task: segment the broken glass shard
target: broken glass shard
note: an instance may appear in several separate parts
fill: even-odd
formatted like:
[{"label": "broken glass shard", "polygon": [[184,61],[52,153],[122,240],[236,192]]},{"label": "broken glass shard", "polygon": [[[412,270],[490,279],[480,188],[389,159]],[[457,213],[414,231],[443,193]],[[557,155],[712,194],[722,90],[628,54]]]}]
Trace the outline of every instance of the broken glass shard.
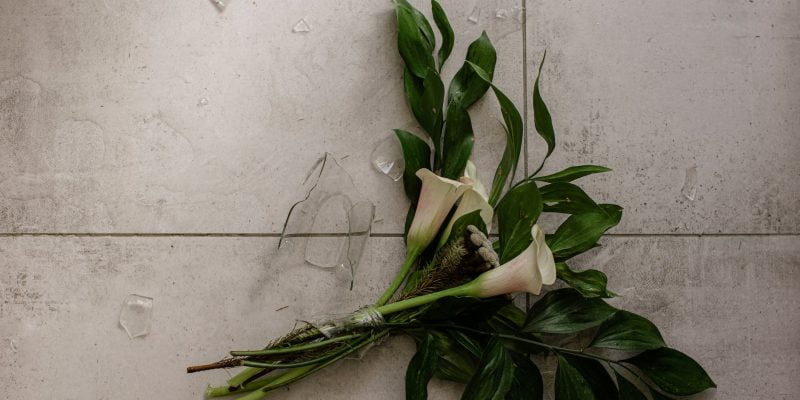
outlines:
[{"label": "broken glass shard", "polygon": [[303,33],[310,32],[311,28],[307,21],[303,18],[301,18],[294,26],[292,29],[292,32],[297,33]]},{"label": "broken glass shard", "polygon": [[200,107],[205,106],[209,104],[209,101],[205,96],[198,101],[198,107]]},{"label": "broken glass shard", "polygon": [[9,339],[9,344],[11,351],[15,353],[18,351],[17,348],[17,347],[13,339]]},{"label": "broken glass shard", "polygon": [[374,214],[374,205],[358,192],[351,178],[334,157],[326,153],[313,167],[304,184],[307,189],[306,197],[292,207],[286,220],[274,262],[282,268],[292,268],[296,266],[310,266],[329,269],[346,277],[351,284],[368,239]]},{"label": "broken glass shard", "polygon": [[499,19],[507,19],[509,16],[509,10],[502,8],[497,8],[495,12],[495,17]]},{"label": "broken glass shard", "polygon": [[691,201],[694,201],[696,197],[697,187],[697,181],[698,177],[697,168],[698,167],[694,166],[686,169],[685,174],[684,182],[681,190],[681,194],[687,199]]},{"label": "broken glass shard", "polygon": [[211,0],[212,4],[216,7],[221,11],[222,11],[225,9],[226,5],[226,3],[222,0]]},{"label": "broken glass shard", "polygon": [[382,141],[376,146],[371,155],[372,164],[377,170],[390,178],[394,181],[398,181],[402,178],[405,166],[401,147],[396,136],[392,136]]},{"label": "broken glass shard", "polygon": [[149,333],[152,314],[153,299],[149,297],[133,294],[126,296],[123,304],[119,319],[119,323],[131,339],[138,337],[147,335]]},{"label": "broken glass shard", "polygon": [[481,10],[479,7],[474,7],[471,13],[468,17],[468,21],[473,22],[471,23],[477,24],[480,18]]}]

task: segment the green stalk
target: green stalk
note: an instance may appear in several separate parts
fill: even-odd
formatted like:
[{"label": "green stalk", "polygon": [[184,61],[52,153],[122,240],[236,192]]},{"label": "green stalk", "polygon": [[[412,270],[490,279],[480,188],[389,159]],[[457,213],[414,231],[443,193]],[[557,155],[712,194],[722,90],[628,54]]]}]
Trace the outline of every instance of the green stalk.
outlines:
[{"label": "green stalk", "polygon": [[409,249],[405,260],[400,270],[385,292],[381,296],[375,305],[378,306],[382,306],[388,302],[393,297],[395,293],[400,287],[410,272],[413,265],[422,251],[418,249]]},{"label": "green stalk", "polygon": [[385,330],[363,340],[352,347],[348,351],[338,355],[330,360],[317,364],[305,366],[290,370],[265,385],[259,389],[239,398],[238,400],[260,400],[267,395],[271,391],[299,380],[345,357],[349,354],[371,343],[380,339],[389,334],[389,330]]},{"label": "green stalk", "polygon": [[246,368],[240,372],[233,377],[228,380],[227,383],[229,387],[238,387],[242,385],[246,381],[263,370],[263,368]]},{"label": "green stalk", "polygon": [[465,284],[455,287],[404,300],[397,302],[379,306],[377,310],[380,314],[384,316],[404,310],[421,306],[445,297],[462,296],[466,296],[477,297],[477,287],[474,280]]},{"label": "green stalk", "polygon": [[[260,388],[274,381],[282,375],[278,374],[259,379],[240,386],[233,387],[228,385],[215,387],[209,387],[206,392],[206,397],[211,397],[211,398],[228,396],[232,394],[237,394],[251,392]],[[253,370],[260,371],[260,368],[247,368]]]},{"label": "green stalk", "polygon": [[359,334],[354,334],[352,335],[342,336],[316,342],[281,348],[274,348],[261,350],[247,351],[230,351],[231,356],[257,356],[283,354],[297,352],[314,349],[327,346],[327,345],[348,340],[357,338],[363,335]]}]

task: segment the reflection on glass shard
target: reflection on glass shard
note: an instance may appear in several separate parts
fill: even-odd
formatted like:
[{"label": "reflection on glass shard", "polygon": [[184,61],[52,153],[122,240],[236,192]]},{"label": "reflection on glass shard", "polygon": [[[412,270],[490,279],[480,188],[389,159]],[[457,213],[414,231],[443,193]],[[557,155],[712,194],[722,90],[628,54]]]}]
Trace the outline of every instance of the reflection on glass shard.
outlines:
[{"label": "reflection on glass shard", "polygon": [[473,22],[471,23],[476,24],[478,23],[480,18],[481,10],[479,7],[474,7],[471,13],[468,17],[468,21]]},{"label": "reflection on glass shard", "polygon": [[311,28],[307,21],[303,18],[301,18],[294,26],[292,29],[292,32],[297,33],[303,33],[310,32]]},{"label": "reflection on glass shard", "polygon": [[371,162],[376,169],[390,178],[394,181],[398,181],[402,178],[405,166],[401,147],[399,141],[395,135],[390,135],[392,136],[382,141],[376,146],[371,155]]},{"label": "reflection on glass shard", "polygon": [[149,332],[151,319],[152,315],[153,299],[149,297],[132,294],[125,297],[119,319],[119,323],[131,339],[141,336],[146,336]]},{"label": "reflection on glass shard", "polygon": [[307,265],[344,271],[352,285],[352,280],[368,239],[374,213],[374,205],[357,191],[351,178],[332,156],[326,153],[313,167],[304,184],[308,191],[305,199],[295,204],[290,211],[284,226],[275,262],[284,267],[292,267],[298,265]]},{"label": "reflection on glass shard", "polygon": [[694,166],[686,169],[685,173],[685,177],[681,193],[685,198],[691,201],[695,200],[697,189],[697,181],[698,177],[697,168],[698,167]]},{"label": "reflection on glass shard", "polygon": [[212,4],[213,4],[221,11],[223,11],[225,9],[226,5],[226,3],[222,0],[211,0]]}]

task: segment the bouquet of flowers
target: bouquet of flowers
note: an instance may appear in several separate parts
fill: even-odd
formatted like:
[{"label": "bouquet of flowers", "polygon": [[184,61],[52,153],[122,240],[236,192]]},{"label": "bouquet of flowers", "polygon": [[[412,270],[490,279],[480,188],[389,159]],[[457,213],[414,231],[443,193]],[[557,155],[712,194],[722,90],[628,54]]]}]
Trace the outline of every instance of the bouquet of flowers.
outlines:
[{"label": "bouquet of flowers", "polygon": [[[354,312],[329,319],[305,323],[258,350],[230,351],[230,357],[211,364],[189,367],[189,372],[221,368],[246,367],[222,386],[208,388],[208,397],[241,395],[240,399],[259,399],[393,335],[409,334],[418,345],[406,372],[406,398],[427,399],[427,384],[433,377],[465,383],[462,399],[542,399],[545,385],[535,360],[553,356],[557,363],[554,386],[556,400],[671,398],[695,394],[716,386],[697,361],[666,345],[657,327],[642,316],[613,307],[602,299],[616,296],[607,287],[606,274],[596,270],[575,271],[569,266],[570,258],[596,247],[601,236],[620,221],[622,210],[617,204],[598,204],[573,181],[585,176],[610,170],[593,164],[576,166],[548,175],[539,174],[556,145],[551,117],[540,93],[537,75],[532,95],[535,129],[548,145],[545,158],[533,174],[514,180],[523,141],[523,120],[513,102],[492,82],[497,55],[486,33],[470,44],[465,61],[445,91],[440,71],[453,49],[454,35],[442,6],[432,0],[432,14],[442,41],[437,53],[434,32],[426,17],[405,0],[395,0],[399,52],[405,64],[403,80],[407,103],[427,138],[396,129],[405,162],[403,185],[411,204],[406,222],[406,259],[384,293],[373,303]],[[470,160],[475,139],[468,109],[490,89],[500,104],[507,142],[490,186],[484,186]],[[555,213],[567,216],[553,234],[546,234],[536,222],[543,213]],[[516,293],[534,294],[536,301],[527,311],[517,306],[509,295]],[[559,283],[559,287],[542,295],[542,287]],[[488,234],[496,220],[497,241]]]}]

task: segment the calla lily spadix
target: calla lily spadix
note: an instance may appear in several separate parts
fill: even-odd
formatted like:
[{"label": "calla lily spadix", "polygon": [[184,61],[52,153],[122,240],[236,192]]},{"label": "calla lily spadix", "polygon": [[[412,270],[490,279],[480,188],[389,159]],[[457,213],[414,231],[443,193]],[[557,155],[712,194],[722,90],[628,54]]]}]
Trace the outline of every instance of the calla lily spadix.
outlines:
[{"label": "calla lily spadix", "polygon": [[532,242],[522,253],[506,263],[484,273],[468,283],[448,289],[378,307],[377,311],[385,315],[426,304],[444,297],[455,296],[466,296],[484,298],[519,292],[525,292],[538,295],[543,285],[552,285],[556,279],[556,270],[553,254],[545,242],[545,235],[538,225],[534,225],[531,230]]}]

